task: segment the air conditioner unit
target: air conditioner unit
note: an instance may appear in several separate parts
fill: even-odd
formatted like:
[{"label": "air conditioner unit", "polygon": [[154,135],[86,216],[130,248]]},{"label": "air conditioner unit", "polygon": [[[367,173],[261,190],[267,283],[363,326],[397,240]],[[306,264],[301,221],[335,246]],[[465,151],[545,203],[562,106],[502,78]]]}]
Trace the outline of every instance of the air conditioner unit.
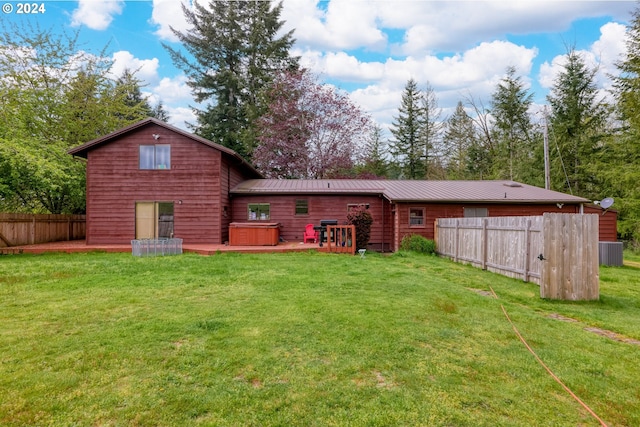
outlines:
[{"label": "air conditioner unit", "polygon": [[599,242],[599,264],[606,266],[623,266],[623,242]]}]

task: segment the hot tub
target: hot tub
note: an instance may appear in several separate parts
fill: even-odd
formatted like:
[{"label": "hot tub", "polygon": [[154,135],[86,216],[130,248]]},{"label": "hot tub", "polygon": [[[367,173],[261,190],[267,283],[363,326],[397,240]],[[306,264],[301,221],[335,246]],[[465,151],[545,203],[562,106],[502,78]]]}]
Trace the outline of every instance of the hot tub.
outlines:
[{"label": "hot tub", "polygon": [[274,246],[278,244],[279,236],[280,223],[240,223],[234,222],[229,225],[230,242],[229,242],[230,246]]}]

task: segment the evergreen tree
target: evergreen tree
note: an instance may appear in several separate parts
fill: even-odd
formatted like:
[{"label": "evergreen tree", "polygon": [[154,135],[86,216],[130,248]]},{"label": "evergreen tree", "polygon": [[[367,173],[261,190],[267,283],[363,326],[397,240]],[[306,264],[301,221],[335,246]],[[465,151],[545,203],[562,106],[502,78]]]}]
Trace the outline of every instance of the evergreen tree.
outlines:
[{"label": "evergreen tree", "polygon": [[364,154],[362,161],[358,168],[358,177],[368,179],[378,179],[388,177],[389,169],[387,159],[386,161],[387,148],[383,138],[383,131],[380,125],[375,124],[372,128],[370,136],[366,142],[363,150]]},{"label": "evergreen tree", "polygon": [[157,104],[152,108],[150,116],[155,118],[164,122],[168,122],[170,120],[170,116],[169,114],[164,107],[162,100],[159,100]]},{"label": "evergreen tree", "polygon": [[444,125],[441,118],[442,111],[438,106],[438,100],[433,87],[428,84],[422,95],[422,112],[423,116],[422,123],[421,140],[423,153],[422,154],[422,162],[424,169],[424,178],[429,179],[433,179],[437,177],[441,174],[441,167],[440,156],[442,132]]},{"label": "evergreen tree", "polygon": [[626,46],[627,50],[625,58],[616,64],[621,74],[614,80],[614,92],[617,102],[618,121],[617,131],[612,133],[611,137],[606,139],[605,147],[600,156],[597,167],[602,180],[601,191],[602,195],[615,198],[615,207],[618,211],[618,233],[621,239],[629,241],[636,250],[640,249],[640,187],[638,183],[640,179],[640,128],[640,86],[640,7],[633,11],[631,20],[627,30]]},{"label": "evergreen tree", "polygon": [[147,98],[142,95],[140,83],[142,82],[129,69],[125,69],[120,77],[116,81],[115,88],[116,92],[121,98],[125,105],[129,106],[134,111],[136,117],[142,116],[147,117],[152,116],[152,109]]},{"label": "evergreen tree", "polygon": [[402,95],[401,104],[398,111],[398,116],[394,118],[391,131],[394,138],[390,143],[390,151],[406,179],[419,179],[424,177],[425,170],[422,164],[424,149],[422,142],[424,134],[424,118],[422,92],[418,89],[418,84],[414,79],[410,79],[406,84]]},{"label": "evergreen tree", "polygon": [[551,106],[551,117],[550,150],[553,154],[555,144],[557,155],[551,156],[551,169],[552,187],[577,195],[589,198],[597,195],[596,171],[592,168],[596,152],[602,145],[606,121],[606,106],[602,101],[597,99],[597,87],[595,83],[596,70],[588,68],[584,60],[573,48],[567,55],[563,71],[557,77],[551,91],[547,98]]},{"label": "evergreen tree", "polygon": [[247,157],[251,155],[255,146],[255,120],[264,113],[266,106],[261,95],[277,74],[284,70],[297,68],[297,58],[290,57],[289,50],[293,43],[292,32],[277,36],[284,22],[279,19],[282,8],[282,2],[272,7],[271,1],[210,0],[208,7],[194,1],[192,10],[183,4],[183,11],[188,22],[193,27],[184,33],[173,30],[193,60],[182,52],[165,45],[176,65],[185,72],[197,102],[209,102],[204,110],[196,110],[197,124],[194,129],[199,135],[228,147]]},{"label": "evergreen tree", "polygon": [[476,178],[473,174],[473,169],[476,165],[470,162],[470,150],[478,150],[478,145],[475,127],[473,120],[466,112],[462,102],[458,102],[455,110],[452,116],[448,119],[444,133],[443,141],[445,149],[447,176],[450,179],[465,179]]},{"label": "evergreen tree", "polygon": [[533,94],[528,94],[520,77],[515,75],[516,71],[515,67],[508,67],[506,76],[501,80],[492,96],[492,107],[491,112],[495,121],[493,128],[498,147],[496,155],[493,160],[494,168],[494,176],[501,179],[520,180],[523,175],[520,171],[531,166],[532,134],[533,128],[528,111],[532,103]]}]

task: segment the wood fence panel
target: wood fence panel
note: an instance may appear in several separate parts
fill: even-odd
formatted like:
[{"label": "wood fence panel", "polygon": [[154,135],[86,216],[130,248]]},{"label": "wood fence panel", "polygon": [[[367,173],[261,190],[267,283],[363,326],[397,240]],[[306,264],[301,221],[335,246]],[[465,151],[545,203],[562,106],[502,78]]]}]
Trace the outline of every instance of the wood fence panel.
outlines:
[{"label": "wood fence panel", "polygon": [[547,213],[542,216],[524,217],[454,218],[440,219],[436,222],[437,236],[436,245],[438,254],[507,276],[537,283],[541,286],[540,293],[542,298],[570,300],[593,300],[599,298],[599,278],[598,215],[562,214],[553,214]]},{"label": "wood fence panel", "polygon": [[598,238],[599,219],[597,215],[544,214],[543,218],[545,234],[543,253],[545,259],[543,264],[542,281],[540,292],[542,298],[578,301],[579,300],[599,300],[599,279]]},{"label": "wood fence panel", "polygon": [[438,253],[449,257],[456,261],[469,263],[477,267],[515,278],[539,283],[541,266],[537,257],[541,250],[541,235],[542,217],[487,217],[485,218],[453,218],[439,219],[436,224],[437,232],[437,239],[436,244]]},{"label": "wood fence panel", "polygon": [[85,215],[64,215],[42,214],[22,214],[0,213],[0,247],[7,247],[59,241],[63,241],[84,239],[86,231]]}]

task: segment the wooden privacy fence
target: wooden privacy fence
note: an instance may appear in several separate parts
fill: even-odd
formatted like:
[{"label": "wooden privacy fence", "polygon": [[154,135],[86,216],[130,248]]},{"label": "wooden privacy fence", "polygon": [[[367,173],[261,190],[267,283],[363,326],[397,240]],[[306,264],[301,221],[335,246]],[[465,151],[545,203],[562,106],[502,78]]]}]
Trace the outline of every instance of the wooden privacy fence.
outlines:
[{"label": "wooden privacy fence", "polygon": [[86,231],[85,215],[65,215],[43,214],[22,214],[0,213],[0,247],[8,247],[58,241],[64,241],[84,239]]},{"label": "wooden privacy fence", "polygon": [[437,219],[436,224],[436,245],[438,253],[451,258],[455,261],[469,263],[477,267],[508,276],[540,284],[541,298],[577,300],[599,299],[598,229],[598,215],[562,214],[552,214],[548,213],[541,216],[518,217],[458,218]]}]

